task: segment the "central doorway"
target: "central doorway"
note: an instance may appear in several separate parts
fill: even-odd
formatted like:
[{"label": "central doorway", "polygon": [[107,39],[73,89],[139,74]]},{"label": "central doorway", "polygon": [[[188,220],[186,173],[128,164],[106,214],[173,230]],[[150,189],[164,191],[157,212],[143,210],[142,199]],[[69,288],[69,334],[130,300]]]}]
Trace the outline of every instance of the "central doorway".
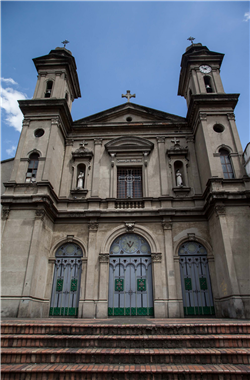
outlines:
[{"label": "central doorway", "polygon": [[151,253],[150,246],[144,238],[134,233],[122,235],[115,239],[110,249],[109,272],[109,282],[108,315],[111,316],[154,316],[153,303],[152,276]]}]

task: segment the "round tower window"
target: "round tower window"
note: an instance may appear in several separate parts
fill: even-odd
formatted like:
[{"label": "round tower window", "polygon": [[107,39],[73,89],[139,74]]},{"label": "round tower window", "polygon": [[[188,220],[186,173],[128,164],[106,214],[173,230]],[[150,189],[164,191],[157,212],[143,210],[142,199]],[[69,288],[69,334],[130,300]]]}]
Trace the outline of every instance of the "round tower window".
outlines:
[{"label": "round tower window", "polygon": [[132,116],[131,118],[130,116],[126,118],[126,121],[131,122],[132,120]]},{"label": "round tower window", "polygon": [[45,132],[42,128],[38,128],[40,129],[35,130],[34,134],[36,138],[37,137],[38,138],[43,136]]},{"label": "round tower window", "polygon": [[214,131],[218,133],[222,133],[224,130],[225,129],[223,125],[219,124],[215,124],[213,127]]}]

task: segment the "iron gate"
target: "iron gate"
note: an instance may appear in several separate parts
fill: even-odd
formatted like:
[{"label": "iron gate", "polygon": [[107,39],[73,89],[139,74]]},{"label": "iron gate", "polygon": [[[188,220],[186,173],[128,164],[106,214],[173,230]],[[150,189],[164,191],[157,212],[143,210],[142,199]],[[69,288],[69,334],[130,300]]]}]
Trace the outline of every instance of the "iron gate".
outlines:
[{"label": "iron gate", "polygon": [[154,316],[153,306],[152,277],[151,252],[149,246],[145,239],[135,234],[125,234],[116,239],[112,245],[110,251],[109,280],[109,300],[108,315],[111,316]]},{"label": "iron gate", "polygon": [[82,262],[81,258],[83,255],[81,248],[77,245],[73,243],[67,243],[59,248],[56,253],[56,258],[52,291],[50,311],[50,316],[78,316],[78,310],[80,287],[81,274]]},{"label": "iron gate", "polygon": [[184,311],[184,315],[214,315],[214,307],[208,263],[207,253],[204,247],[200,244],[196,242],[186,242],[179,248],[180,264],[181,282],[183,298]]}]

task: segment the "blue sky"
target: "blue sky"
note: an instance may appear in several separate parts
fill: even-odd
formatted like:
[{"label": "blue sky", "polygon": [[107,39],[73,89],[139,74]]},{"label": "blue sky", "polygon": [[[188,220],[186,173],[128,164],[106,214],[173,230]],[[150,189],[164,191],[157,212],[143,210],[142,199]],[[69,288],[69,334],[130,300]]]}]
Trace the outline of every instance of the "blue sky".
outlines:
[{"label": "blue sky", "polygon": [[237,124],[243,149],[250,140],[249,129],[249,1],[199,2],[142,1],[110,2],[81,1],[71,2],[63,1],[27,2],[1,1],[1,49],[2,121],[1,136],[2,150],[1,154],[2,160],[13,157],[19,140],[22,120],[16,101],[18,99],[32,98],[36,84],[37,74],[32,58],[48,54],[53,48],[64,45],[60,42],[66,39],[70,41],[67,47],[75,57],[77,66],[82,97],[74,101],[72,109],[73,121],[124,103],[126,99],[121,99],[121,94],[129,90],[137,96],[132,102],[163,111],[185,117],[187,112],[185,99],[177,95],[181,57],[190,42],[186,39],[193,35],[196,43],[200,42],[211,50],[226,54],[220,71],[225,93],[240,93],[239,102],[235,110]]}]

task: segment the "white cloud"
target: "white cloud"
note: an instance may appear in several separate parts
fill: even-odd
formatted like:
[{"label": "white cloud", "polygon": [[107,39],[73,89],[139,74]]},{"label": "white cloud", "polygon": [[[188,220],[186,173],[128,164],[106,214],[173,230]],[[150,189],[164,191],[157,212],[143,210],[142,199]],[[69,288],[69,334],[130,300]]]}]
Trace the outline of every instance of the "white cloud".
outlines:
[{"label": "white cloud", "polygon": [[1,82],[2,81],[6,83],[9,83],[15,85],[17,85],[17,81],[16,83],[12,78],[1,78]]},{"label": "white cloud", "polygon": [[250,18],[250,12],[246,12],[244,15],[244,20],[242,20],[248,22]]},{"label": "white cloud", "polygon": [[[5,121],[9,126],[14,127],[17,131],[21,132],[23,116],[18,104],[17,100],[22,100],[27,98],[26,94],[23,93],[18,91],[11,88],[10,87],[6,88],[1,87],[0,106],[5,112],[6,113],[5,117]],[[15,84],[17,83],[12,79],[10,78],[4,79],[6,78],[1,78],[3,82]]]},{"label": "white cloud", "polygon": [[13,156],[13,154],[14,154],[16,150],[16,146],[12,146],[11,148],[7,149],[6,150],[6,151],[8,155]]}]

